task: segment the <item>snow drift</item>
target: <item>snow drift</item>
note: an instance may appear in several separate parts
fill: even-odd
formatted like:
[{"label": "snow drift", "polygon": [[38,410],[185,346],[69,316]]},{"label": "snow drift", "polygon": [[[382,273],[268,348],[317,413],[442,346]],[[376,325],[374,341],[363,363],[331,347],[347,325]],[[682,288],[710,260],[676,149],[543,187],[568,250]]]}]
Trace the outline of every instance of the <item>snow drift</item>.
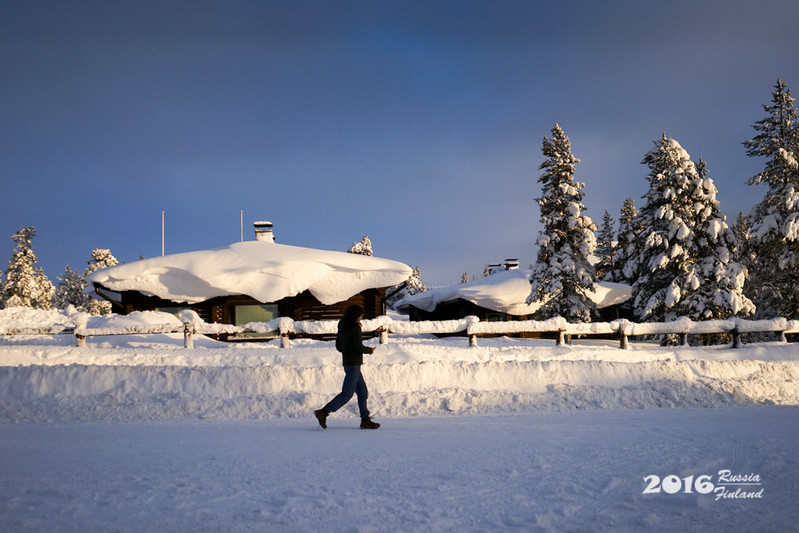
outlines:
[{"label": "snow drift", "polygon": [[[580,409],[687,407],[719,407],[754,404],[799,405],[799,346],[785,343],[756,344],[733,350],[730,346],[665,348],[653,344],[633,343],[628,350],[617,349],[615,341],[578,341],[568,346],[554,346],[552,341],[508,338],[481,339],[480,346],[469,346],[464,338],[437,339],[409,327],[406,336],[393,336],[384,346],[370,340],[377,352],[367,358],[364,370],[371,393],[371,408],[381,416],[454,415],[565,411]],[[305,417],[339,391],[343,374],[333,342],[295,340],[287,350],[277,342],[250,344],[224,344],[199,336],[193,349],[184,349],[181,334],[140,335],[90,336],[85,347],[75,348],[73,335],[0,336],[0,423],[33,422],[151,420],[194,418],[253,419]],[[69,323],[71,318],[53,312],[2,310],[12,326]],[[94,327],[113,324],[137,331],[136,321],[154,323],[156,313],[140,313],[123,317],[94,317]],[[344,411],[356,417],[354,402]]]}]

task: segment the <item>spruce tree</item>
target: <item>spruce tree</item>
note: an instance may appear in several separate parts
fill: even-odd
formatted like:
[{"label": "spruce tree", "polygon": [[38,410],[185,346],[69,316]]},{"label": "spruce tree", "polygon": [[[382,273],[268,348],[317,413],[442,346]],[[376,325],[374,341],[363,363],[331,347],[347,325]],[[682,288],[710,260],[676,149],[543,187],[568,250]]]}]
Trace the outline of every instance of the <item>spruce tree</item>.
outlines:
[{"label": "spruce tree", "polygon": [[555,123],[551,138],[543,137],[542,152],[546,159],[539,168],[544,171],[538,180],[542,185],[542,196],[536,199],[541,211],[540,219],[543,227],[537,240],[539,249],[531,278],[531,292],[527,299],[528,303],[540,302],[539,314],[545,318],[560,316],[569,321],[589,322],[597,307],[589,297],[596,280],[596,273],[588,258],[596,247],[595,225],[591,219],[583,214],[584,183],[574,181],[574,175],[578,159],[572,155],[570,141],[561,128]]},{"label": "spruce tree", "polygon": [[749,316],[755,312],[754,304],[744,293],[744,287],[748,273],[746,267],[733,259],[738,244],[734,233],[727,223],[716,196],[718,191],[708,174],[705,162],[701,159],[695,166],[697,176],[692,193],[694,198],[693,217],[691,221],[692,235],[690,242],[691,263],[679,289],[682,297],[674,309],[675,314],[697,320],[724,319],[734,316]]},{"label": "spruce tree", "polygon": [[386,300],[387,307],[393,309],[395,304],[404,298],[420,293],[425,292],[427,289],[424,284],[421,277],[420,271],[418,267],[413,267],[413,270],[408,280],[403,284],[398,285],[388,290],[388,294],[394,293],[391,297]]},{"label": "spruce tree", "polygon": [[350,253],[371,256],[373,255],[372,244],[368,236],[364,236],[361,241],[355,242],[351,246],[347,251]]},{"label": "spruce tree", "polygon": [[625,274],[634,281],[632,288],[634,310],[638,319],[646,321],[665,321],[684,316],[694,319],[725,318],[735,314],[747,315],[755,309],[742,292],[747,270],[732,260],[735,240],[716,199],[717,191],[703,164],[695,165],[678,142],[664,135],[642,161],[651,169],[647,177],[650,184],[645,203],[633,223],[644,230],[634,242],[633,253],[625,266]]},{"label": "spruce tree", "polygon": [[602,224],[596,238],[596,244],[595,255],[599,261],[595,266],[598,278],[604,278],[608,275],[611,275],[614,266],[615,252],[615,232],[613,227],[615,222],[609,212],[605,209],[603,217]]},{"label": "spruce tree", "polygon": [[732,226],[732,230],[738,246],[734,254],[735,261],[739,262],[748,268],[753,264],[753,258],[751,254],[750,235],[751,226],[749,218],[740,211],[735,222]]},{"label": "spruce tree", "polygon": [[54,287],[40,267],[36,266],[37,260],[32,247],[32,240],[36,234],[35,227],[23,227],[11,237],[16,243],[15,249],[6,272],[6,278],[1,299],[5,307],[13,307],[17,306],[44,309],[48,309],[52,307],[55,291]]},{"label": "spruce tree", "polygon": [[96,248],[91,253],[91,258],[86,262],[87,264],[84,274],[84,277],[98,270],[109,267],[118,265],[119,261],[115,258],[109,249],[104,249]]},{"label": "spruce tree", "polygon": [[759,134],[743,143],[749,157],[767,157],[765,169],[748,180],[749,185],[766,184],[768,189],[763,200],[753,208],[750,217],[751,224],[750,241],[754,263],[751,276],[752,289],[759,317],[768,318],[779,316],[791,319],[799,319],[799,164],[799,117],[789,90],[782,80],[778,79],[773,93],[771,106],[763,105],[768,117],[756,122],[753,127]]},{"label": "spruce tree", "polygon": [[73,270],[67,264],[64,274],[58,278],[58,285],[55,294],[55,305],[57,309],[66,309],[69,305],[73,305],[78,309],[83,310],[86,300],[86,296],[84,290],[86,286],[86,282],[83,275],[79,271]]},{"label": "spruce tree", "polygon": [[733,253],[733,260],[747,268],[748,275],[747,282],[744,287],[744,293],[751,301],[755,301],[757,292],[753,281],[753,277],[756,271],[757,263],[755,253],[753,249],[751,235],[751,222],[748,216],[741,212],[739,212],[736,222],[732,226],[733,234],[737,243],[737,247]]},{"label": "spruce tree", "polygon": [[[625,275],[634,281],[632,291],[634,312],[639,320],[662,321],[666,319],[667,313],[676,303],[673,282],[681,277],[690,263],[687,242],[692,232],[684,219],[690,207],[687,203],[690,182],[696,178],[694,167],[687,155],[677,143],[664,135],[661,140],[655,142],[656,148],[647,153],[642,163],[649,166],[650,171],[647,177],[650,187],[645,197],[645,203],[636,217],[636,224],[646,229],[635,242],[635,250],[625,267]],[[690,171],[694,175],[686,175]]]},{"label": "spruce tree", "polygon": [[613,267],[610,273],[605,278],[606,280],[619,283],[632,284],[632,282],[625,273],[625,268],[635,251],[635,244],[642,230],[637,221],[638,210],[636,209],[634,199],[629,197],[624,202],[620,214],[619,223],[617,232]]},{"label": "spruce tree", "polygon": [[[83,278],[100,269],[118,265],[118,261],[113,255],[109,249],[103,249],[97,248],[92,251],[91,255],[91,259],[86,262],[87,266],[83,274]],[[111,313],[112,309],[112,305],[110,302],[97,300],[86,294],[84,294],[82,309],[94,315],[99,315]],[[86,285],[84,280],[84,286]]]}]

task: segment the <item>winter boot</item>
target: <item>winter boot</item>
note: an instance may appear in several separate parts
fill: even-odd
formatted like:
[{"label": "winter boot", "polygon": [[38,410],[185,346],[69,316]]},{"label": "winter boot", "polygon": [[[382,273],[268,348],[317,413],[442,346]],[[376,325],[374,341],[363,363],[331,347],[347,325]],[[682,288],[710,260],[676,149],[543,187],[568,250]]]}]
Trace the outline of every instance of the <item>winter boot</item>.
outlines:
[{"label": "winter boot", "polygon": [[372,421],[370,417],[367,417],[362,419],[360,427],[362,429],[376,429],[380,427],[380,424],[373,421]]},{"label": "winter boot", "polygon": [[327,429],[327,427],[326,420],[329,414],[329,413],[325,411],[320,409],[315,411],[314,414],[318,421],[321,428],[326,429]]}]

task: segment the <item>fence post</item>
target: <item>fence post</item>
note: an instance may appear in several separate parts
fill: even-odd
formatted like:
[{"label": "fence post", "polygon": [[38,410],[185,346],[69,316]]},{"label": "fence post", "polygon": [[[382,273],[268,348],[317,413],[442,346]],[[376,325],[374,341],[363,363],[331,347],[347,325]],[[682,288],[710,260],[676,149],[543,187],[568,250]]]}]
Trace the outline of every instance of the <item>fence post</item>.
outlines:
[{"label": "fence post", "polygon": [[616,331],[619,337],[619,349],[629,349],[629,344],[628,333],[630,330],[628,329],[629,321],[625,319],[617,319],[615,322],[616,327]]},{"label": "fence post", "polygon": [[194,327],[191,322],[184,322],[184,348],[193,349],[194,347],[194,338],[193,340]]},{"label": "fence post", "polygon": [[742,343],[741,342],[741,334],[738,326],[737,323],[735,327],[732,331],[733,340],[732,343],[732,348],[736,349],[741,347]]},{"label": "fence post", "polygon": [[290,346],[289,338],[289,334],[286,332],[282,332],[280,333],[281,343],[281,348],[289,348]]},{"label": "fence post", "polygon": [[75,335],[76,339],[76,347],[85,347],[86,341],[86,337],[87,336],[76,333]]},{"label": "fence post", "polygon": [[388,332],[386,328],[380,328],[379,331],[380,332],[379,341],[380,344],[387,344],[388,342]]},{"label": "fence post", "polygon": [[681,332],[683,333],[679,333],[679,345],[685,347],[689,346],[688,341],[688,333],[686,332]]},{"label": "fence post", "polygon": [[475,334],[469,334],[469,345],[473,347],[475,347],[478,345],[477,340],[477,335]]},{"label": "fence post", "polygon": [[563,345],[565,341],[564,330],[559,330],[557,331],[556,344],[558,346]]}]

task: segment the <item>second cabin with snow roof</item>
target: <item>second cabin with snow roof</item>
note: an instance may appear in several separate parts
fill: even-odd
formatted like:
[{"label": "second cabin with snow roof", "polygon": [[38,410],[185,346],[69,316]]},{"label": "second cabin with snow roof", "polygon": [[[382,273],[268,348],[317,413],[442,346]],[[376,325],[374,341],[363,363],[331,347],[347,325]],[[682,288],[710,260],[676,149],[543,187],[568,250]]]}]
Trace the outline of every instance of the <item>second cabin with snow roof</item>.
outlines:
[{"label": "second cabin with snow roof", "polygon": [[[509,259],[502,265],[489,265],[491,273],[485,277],[473,281],[452,286],[434,289],[406,297],[393,306],[399,313],[408,315],[411,321],[430,321],[460,319],[470,315],[476,316],[482,321],[515,321],[537,319],[536,313],[542,304],[538,303],[528,304],[526,300],[530,292],[530,279],[533,272],[519,270],[517,259]],[[592,318],[596,321],[610,321],[620,318],[632,318],[630,310],[626,308],[631,296],[631,287],[627,285],[607,282],[597,282],[589,296],[596,305],[598,314]]]},{"label": "second cabin with snow roof", "polygon": [[363,306],[365,319],[385,314],[387,291],[407,280],[412,272],[411,267],[400,262],[352,253],[304,248],[276,243],[271,222],[255,222],[255,241],[240,242],[216,249],[167,255],[102,269],[87,276],[87,282],[94,295],[112,302],[115,313],[126,314],[135,311],[157,310],[176,313],[183,309],[193,309],[206,322],[242,325],[253,322],[266,322],[278,317],[289,317],[296,321],[309,320],[333,320],[341,318],[345,309],[352,304]]}]

